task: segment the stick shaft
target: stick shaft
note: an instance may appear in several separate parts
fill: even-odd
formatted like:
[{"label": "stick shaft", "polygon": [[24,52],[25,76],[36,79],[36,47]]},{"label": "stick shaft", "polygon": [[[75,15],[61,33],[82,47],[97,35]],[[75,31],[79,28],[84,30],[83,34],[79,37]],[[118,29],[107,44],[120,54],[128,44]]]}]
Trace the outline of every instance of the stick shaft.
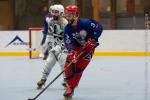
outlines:
[{"label": "stick shaft", "polygon": [[[57,75],[45,88],[41,90],[42,91],[38,93],[35,97],[31,99],[30,98],[27,100],[35,100],[49,87],[54,81],[55,83],[55,80],[59,78],[65,71],[69,66],[70,68],[70,66],[73,62],[74,61],[70,62],[68,66]],[[83,50],[78,56],[77,58],[79,58],[84,52]]]}]

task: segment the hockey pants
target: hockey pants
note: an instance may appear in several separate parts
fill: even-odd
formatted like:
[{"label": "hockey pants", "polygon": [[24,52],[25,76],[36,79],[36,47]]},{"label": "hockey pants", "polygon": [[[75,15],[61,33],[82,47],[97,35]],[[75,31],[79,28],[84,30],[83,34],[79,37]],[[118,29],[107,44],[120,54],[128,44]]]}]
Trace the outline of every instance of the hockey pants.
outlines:
[{"label": "hockey pants", "polygon": [[60,53],[57,55],[56,56],[53,52],[49,52],[48,59],[47,57],[45,65],[43,69],[42,79],[47,79],[47,78],[50,73],[52,69],[55,65],[58,60],[58,62],[61,68],[61,70],[64,70],[64,64],[66,60],[67,54],[68,53]]},{"label": "hockey pants", "polygon": [[83,72],[91,60],[91,59],[93,55],[94,49],[92,53],[88,53],[88,52],[83,54],[82,56],[81,54],[81,56],[76,63],[71,64],[68,68],[68,66],[70,63],[71,62],[67,59],[65,64],[66,72],[65,70],[65,75],[66,81],[69,86],[69,87],[76,88],[74,87],[78,86],[79,82]]}]

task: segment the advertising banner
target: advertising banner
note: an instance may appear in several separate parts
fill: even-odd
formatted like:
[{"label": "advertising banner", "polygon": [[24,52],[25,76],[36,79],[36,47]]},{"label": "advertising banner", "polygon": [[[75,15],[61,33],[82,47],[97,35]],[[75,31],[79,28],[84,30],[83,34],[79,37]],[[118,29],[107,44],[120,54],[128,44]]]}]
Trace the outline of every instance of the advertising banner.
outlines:
[{"label": "advertising banner", "polygon": [[28,31],[0,31],[0,52],[10,52],[8,51],[13,52],[26,52],[29,44],[29,35]]}]

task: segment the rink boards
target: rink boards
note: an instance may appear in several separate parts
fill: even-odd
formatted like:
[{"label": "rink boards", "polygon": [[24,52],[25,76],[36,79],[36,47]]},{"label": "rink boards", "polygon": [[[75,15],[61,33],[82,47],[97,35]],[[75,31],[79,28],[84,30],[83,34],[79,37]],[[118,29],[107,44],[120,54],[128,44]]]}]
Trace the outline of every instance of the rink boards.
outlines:
[{"label": "rink boards", "polygon": [[[148,33],[150,32],[149,30],[104,30],[102,35],[99,40],[100,46],[97,47],[95,52],[94,55],[97,56],[150,56],[150,41],[149,43],[150,37]],[[29,32],[27,31],[0,31],[0,36],[1,40],[0,47],[0,56],[29,56],[29,50],[28,52],[29,44]]]},{"label": "rink boards", "polygon": [[[94,54],[94,56],[150,56],[150,52],[145,53],[147,52],[97,52],[97,50]],[[29,52],[0,52],[0,56],[29,56]]]}]

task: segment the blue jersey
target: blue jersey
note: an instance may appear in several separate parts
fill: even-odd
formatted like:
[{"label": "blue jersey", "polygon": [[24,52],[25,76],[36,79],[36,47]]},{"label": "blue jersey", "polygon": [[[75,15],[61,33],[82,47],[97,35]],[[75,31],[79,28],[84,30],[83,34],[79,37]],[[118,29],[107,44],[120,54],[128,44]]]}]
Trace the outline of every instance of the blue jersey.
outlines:
[{"label": "blue jersey", "polygon": [[89,38],[94,39],[98,42],[98,38],[99,38],[103,30],[102,26],[96,21],[92,19],[79,19],[76,26],[73,26],[69,24],[65,27],[64,34],[64,39],[65,45],[68,51],[76,50],[74,49],[79,46],[83,46],[84,44]]}]

